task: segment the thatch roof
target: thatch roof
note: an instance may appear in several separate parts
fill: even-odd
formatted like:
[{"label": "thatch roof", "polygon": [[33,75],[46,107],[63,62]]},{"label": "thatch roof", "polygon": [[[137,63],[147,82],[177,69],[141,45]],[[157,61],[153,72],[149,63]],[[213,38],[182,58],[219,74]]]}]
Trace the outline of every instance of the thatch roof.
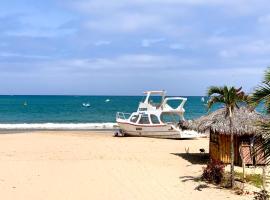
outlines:
[{"label": "thatch roof", "polygon": [[[225,118],[225,109],[223,108],[218,110],[217,110],[205,116],[203,116],[195,120],[185,123],[184,126],[185,128],[195,130],[201,132],[205,132],[208,130],[221,134],[230,134],[229,117]],[[247,135],[258,134],[260,131],[258,125],[257,126],[258,121],[263,121],[267,119],[262,115],[255,111],[253,111],[246,107],[242,107],[234,110],[232,121],[233,121],[232,132],[237,135]]]}]

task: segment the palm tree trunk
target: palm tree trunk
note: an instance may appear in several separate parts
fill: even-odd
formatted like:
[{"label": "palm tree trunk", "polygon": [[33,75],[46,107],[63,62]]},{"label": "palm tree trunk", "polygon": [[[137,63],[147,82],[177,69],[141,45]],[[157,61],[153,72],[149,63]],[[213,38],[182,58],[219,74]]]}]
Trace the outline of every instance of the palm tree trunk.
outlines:
[{"label": "palm tree trunk", "polygon": [[230,127],[230,131],[231,139],[230,137],[231,147],[230,151],[231,155],[231,168],[230,175],[231,177],[230,176],[231,180],[231,186],[233,189],[235,185],[235,181],[234,166],[234,137],[232,129],[233,122],[232,121],[232,110],[233,109],[229,108],[229,119]]}]

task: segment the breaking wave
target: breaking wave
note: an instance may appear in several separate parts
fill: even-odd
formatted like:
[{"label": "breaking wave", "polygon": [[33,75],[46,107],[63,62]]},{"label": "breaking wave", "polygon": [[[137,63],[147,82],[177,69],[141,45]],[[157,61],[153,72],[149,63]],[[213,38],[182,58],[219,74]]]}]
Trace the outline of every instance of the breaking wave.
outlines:
[{"label": "breaking wave", "polygon": [[0,129],[5,130],[112,130],[117,128],[117,124],[115,123],[22,123],[18,124],[0,124]]}]

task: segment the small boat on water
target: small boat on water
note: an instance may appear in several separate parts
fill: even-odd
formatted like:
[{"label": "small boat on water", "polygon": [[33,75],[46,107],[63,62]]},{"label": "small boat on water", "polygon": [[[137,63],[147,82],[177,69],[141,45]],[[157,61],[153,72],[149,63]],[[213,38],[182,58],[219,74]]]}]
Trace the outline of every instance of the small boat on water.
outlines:
[{"label": "small boat on water", "polygon": [[90,107],[91,106],[90,103],[83,103],[82,106],[85,107]]},{"label": "small boat on water", "polygon": [[110,102],[110,99],[106,99],[105,102]]},{"label": "small boat on water", "polygon": [[[121,135],[136,136],[154,137],[163,138],[192,138],[201,137],[196,131],[182,130],[181,125],[185,120],[184,117],[184,111],[185,113],[184,105],[188,98],[178,97],[165,97],[166,91],[145,91],[146,96],[144,100],[140,102],[137,111],[130,114],[129,113],[117,112],[116,117],[116,121],[119,126],[119,132]],[[159,99],[159,102],[153,102],[154,99]]]},{"label": "small boat on water", "polygon": [[205,102],[205,98],[203,96],[201,99],[202,102]]}]

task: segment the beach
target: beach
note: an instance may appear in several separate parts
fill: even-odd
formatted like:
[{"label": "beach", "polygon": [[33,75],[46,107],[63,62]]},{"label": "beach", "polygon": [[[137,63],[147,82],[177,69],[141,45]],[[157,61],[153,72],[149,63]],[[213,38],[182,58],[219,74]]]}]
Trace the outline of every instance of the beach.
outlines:
[{"label": "beach", "polygon": [[67,200],[90,199],[150,199],[198,199],[203,200],[216,199],[252,199],[251,196],[237,196],[229,190],[221,189],[211,186],[197,190],[197,186],[204,183],[197,179],[201,174],[203,165],[198,158],[204,158],[204,154],[198,151],[203,148],[208,152],[209,138],[204,138],[189,140],[176,140],[134,137],[112,137],[113,131],[25,131],[14,133],[9,131],[0,135],[0,193],[2,198],[6,200],[16,199],[39,200],[63,199]]}]

